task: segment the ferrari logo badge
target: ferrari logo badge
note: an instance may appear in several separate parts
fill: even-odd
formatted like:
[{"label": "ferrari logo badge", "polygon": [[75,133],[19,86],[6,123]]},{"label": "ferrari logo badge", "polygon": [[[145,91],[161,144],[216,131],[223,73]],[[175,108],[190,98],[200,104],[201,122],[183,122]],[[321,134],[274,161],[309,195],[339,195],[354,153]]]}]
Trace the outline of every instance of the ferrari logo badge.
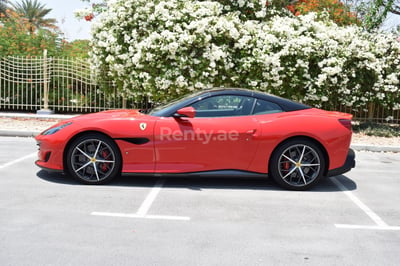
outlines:
[{"label": "ferrari logo badge", "polygon": [[140,125],[139,125],[141,130],[145,130],[147,126],[147,124],[145,123],[140,123]]}]

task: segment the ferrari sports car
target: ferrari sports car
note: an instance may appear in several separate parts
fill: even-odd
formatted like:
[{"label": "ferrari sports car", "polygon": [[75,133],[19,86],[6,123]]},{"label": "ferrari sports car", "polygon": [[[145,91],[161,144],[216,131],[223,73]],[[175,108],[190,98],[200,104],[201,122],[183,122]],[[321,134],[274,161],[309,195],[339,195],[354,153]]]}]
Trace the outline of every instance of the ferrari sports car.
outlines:
[{"label": "ferrari sports car", "polygon": [[213,176],[271,177],[283,188],[295,190],[305,190],[315,185],[321,178],[343,174],[355,166],[355,153],[349,148],[352,134],[351,125],[352,115],[345,113],[326,111],[271,95],[243,89],[213,89],[193,94],[164,106],[158,107],[148,112],[140,110],[113,110],[78,116],[61,122],[46,130],[36,137],[39,148],[37,166],[50,171],[61,171],[85,184],[104,184],[121,174],[156,175]]}]

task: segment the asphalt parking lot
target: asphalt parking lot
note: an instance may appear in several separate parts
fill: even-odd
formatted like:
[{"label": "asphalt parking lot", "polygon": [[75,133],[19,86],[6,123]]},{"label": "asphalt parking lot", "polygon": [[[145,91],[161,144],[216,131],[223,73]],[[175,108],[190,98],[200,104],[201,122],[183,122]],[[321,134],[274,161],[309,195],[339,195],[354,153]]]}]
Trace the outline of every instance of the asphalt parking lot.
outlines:
[{"label": "asphalt parking lot", "polygon": [[313,191],[297,192],[281,190],[270,180],[222,179],[206,179],[123,177],[109,185],[99,186],[84,186],[63,175],[45,173],[34,165],[37,148],[32,138],[0,137],[0,265],[266,265],[400,265],[400,173],[400,153],[357,152],[357,168],[345,175],[324,180]]}]

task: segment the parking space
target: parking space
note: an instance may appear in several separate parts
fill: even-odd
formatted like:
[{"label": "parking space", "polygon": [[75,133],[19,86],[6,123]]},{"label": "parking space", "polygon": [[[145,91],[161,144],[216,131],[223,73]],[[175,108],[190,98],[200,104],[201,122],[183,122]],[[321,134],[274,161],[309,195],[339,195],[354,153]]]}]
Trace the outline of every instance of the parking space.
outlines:
[{"label": "parking space", "polygon": [[1,137],[0,165],[0,169],[5,167],[8,165],[18,161],[22,161],[27,158],[31,157],[33,158],[36,154],[37,149],[34,141],[30,138],[13,138]]},{"label": "parking space", "polygon": [[[392,153],[358,152],[357,168],[355,170],[345,175],[352,179],[357,185],[357,190],[352,193],[359,198],[359,199],[382,219],[388,226],[400,226],[400,209],[398,205],[400,201],[400,174],[399,170],[400,162],[400,153]],[[392,229],[399,230],[399,228],[387,228]]]},{"label": "parking space", "polygon": [[327,265],[396,265],[400,259],[399,249],[400,245],[400,177],[397,169],[400,164],[400,154],[363,152],[357,152],[357,167],[346,175],[324,180],[312,191],[300,192],[282,190],[269,180],[136,177],[122,177],[109,185],[99,186],[84,186],[63,175],[46,173],[34,165],[36,146],[32,138],[0,138],[0,265],[87,264],[186,265],[291,265],[296,264]]}]

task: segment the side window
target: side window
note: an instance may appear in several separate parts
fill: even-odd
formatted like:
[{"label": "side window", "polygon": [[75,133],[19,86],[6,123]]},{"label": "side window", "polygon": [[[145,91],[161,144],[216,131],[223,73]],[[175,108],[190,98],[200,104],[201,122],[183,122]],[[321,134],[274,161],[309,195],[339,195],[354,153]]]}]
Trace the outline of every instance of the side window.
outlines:
[{"label": "side window", "polygon": [[251,97],[242,96],[238,95],[221,95],[217,96],[213,96],[192,104],[192,107],[196,109],[196,117],[220,117],[239,116],[250,115],[254,107],[255,99]]},{"label": "side window", "polygon": [[259,99],[257,99],[253,113],[254,115],[265,114],[274,113],[283,112],[282,108],[278,105],[274,103]]}]

